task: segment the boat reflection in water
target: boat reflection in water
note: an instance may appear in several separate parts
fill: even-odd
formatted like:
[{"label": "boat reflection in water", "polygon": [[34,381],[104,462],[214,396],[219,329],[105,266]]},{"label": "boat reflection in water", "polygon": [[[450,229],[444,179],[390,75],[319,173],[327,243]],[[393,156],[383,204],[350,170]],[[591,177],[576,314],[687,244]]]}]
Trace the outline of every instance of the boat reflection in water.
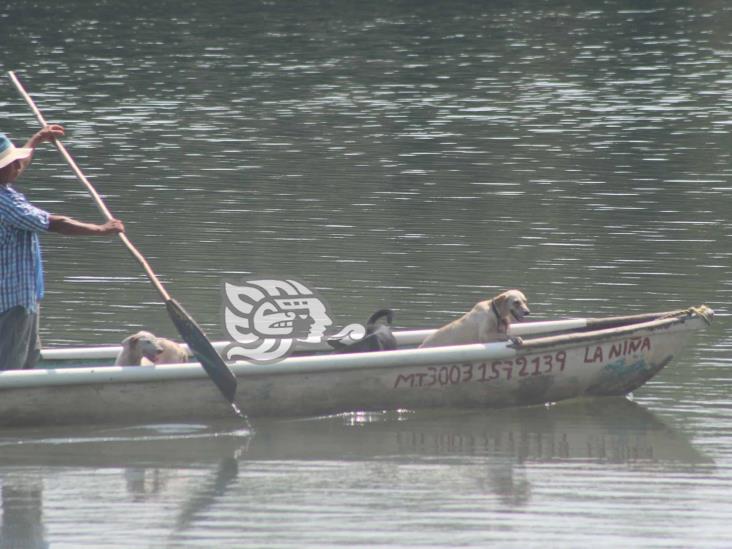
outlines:
[{"label": "boat reflection in water", "polygon": [[[63,490],[82,502],[104,492],[122,508],[135,501],[177,510],[165,521],[173,538],[183,534],[215,504],[252,505],[267,493],[291,490],[302,471],[310,483],[338,482],[331,471],[317,469],[312,463],[338,463],[338,471],[352,479],[361,474],[363,482],[404,484],[415,480],[405,469],[422,465],[425,481],[495,496],[502,506],[525,506],[531,499],[531,483],[526,472],[534,468],[582,462],[598,465],[629,464],[636,468],[663,469],[709,467],[711,461],[693,447],[687,438],[644,407],[624,398],[605,398],[543,406],[475,412],[471,411],[355,413],[307,420],[277,420],[256,422],[254,434],[231,422],[202,425],[153,425],[129,427],[39,430],[15,434],[5,431],[0,439],[0,469],[3,473],[3,540],[11,539],[25,547],[43,547],[43,498],[59,499],[52,491]],[[109,474],[109,469],[120,469],[120,475]],[[108,473],[88,475],[90,469]]]},{"label": "boat reflection in water", "polygon": [[627,398],[607,398],[580,400],[555,405],[502,409],[478,412],[464,411],[353,413],[319,419],[287,422],[257,423],[256,433],[244,458],[257,459],[359,459],[399,456],[403,459],[457,455],[511,458],[512,463],[559,461],[564,459],[622,463],[627,462],[658,462],[709,463],[708,459],[695,449],[686,437],[666,424],[652,412]]}]

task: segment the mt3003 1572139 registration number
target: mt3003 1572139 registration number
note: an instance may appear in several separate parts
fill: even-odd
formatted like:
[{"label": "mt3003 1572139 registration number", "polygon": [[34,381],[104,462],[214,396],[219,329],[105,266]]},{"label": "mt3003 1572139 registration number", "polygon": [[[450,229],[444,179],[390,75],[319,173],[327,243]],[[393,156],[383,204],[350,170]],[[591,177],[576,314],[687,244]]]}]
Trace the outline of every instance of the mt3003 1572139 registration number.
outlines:
[{"label": "mt3003 1572139 registration number", "polygon": [[426,367],[414,372],[398,374],[392,388],[410,387],[409,388],[421,387],[425,388],[475,382],[487,383],[502,380],[508,381],[517,378],[547,375],[554,373],[563,372],[566,364],[566,351],[559,351],[555,353],[524,357],[520,357],[510,360],[498,360],[482,363],[468,363]]}]

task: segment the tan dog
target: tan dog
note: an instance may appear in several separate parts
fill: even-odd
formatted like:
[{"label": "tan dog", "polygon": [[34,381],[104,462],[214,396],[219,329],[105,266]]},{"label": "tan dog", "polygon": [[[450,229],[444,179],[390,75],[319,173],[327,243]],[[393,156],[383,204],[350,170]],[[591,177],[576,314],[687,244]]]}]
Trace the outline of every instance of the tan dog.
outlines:
[{"label": "tan dog", "polygon": [[131,366],[140,365],[144,357],[151,361],[164,350],[158,342],[158,338],[151,333],[145,331],[141,331],[126,338],[122,342],[122,348],[116,359],[115,365],[124,366]]},{"label": "tan dog", "polygon": [[187,361],[189,354],[182,346],[168,339],[158,337],[148,331],[141,331],[126,338],[122,342],[122,349],[116,359],[115,365],[126,366],[173,363],[182,363]]},{"label": "tan dog", "polygon": [[476,304],[473,309],[458,319],[442,327],[424,340],[419,348],[476,343],[483,343],[510,339],[507,332],[512,320],[521,321],[526,316],[530,314],[526,298],[521,291],[514,289],[505,292],[490,300],[483,301]]}]

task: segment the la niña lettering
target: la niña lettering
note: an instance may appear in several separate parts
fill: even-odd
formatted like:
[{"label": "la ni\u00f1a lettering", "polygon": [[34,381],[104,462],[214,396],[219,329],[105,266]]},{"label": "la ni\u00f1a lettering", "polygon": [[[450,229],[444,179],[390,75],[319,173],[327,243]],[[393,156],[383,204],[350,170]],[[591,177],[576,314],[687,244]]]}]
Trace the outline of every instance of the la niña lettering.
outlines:
[{"label": "la ni\u00f1a lettering", "polygon": [[603,345],[589,346],[585,348],[584,359],[584,363],[594,363],[635,354],[641,352],[645,352],[651,349],[650,337],[634,337],[626,340],[609,345]]}]

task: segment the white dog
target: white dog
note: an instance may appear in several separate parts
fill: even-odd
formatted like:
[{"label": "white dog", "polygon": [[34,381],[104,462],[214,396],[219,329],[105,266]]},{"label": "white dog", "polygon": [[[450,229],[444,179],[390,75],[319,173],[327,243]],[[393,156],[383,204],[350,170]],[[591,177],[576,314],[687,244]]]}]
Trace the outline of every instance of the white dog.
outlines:
[{"label": "white dog", "polygon": [[148,331],[141,331],[126,338],[122,342],[122,349],[116,359],[115,365],[128,366],[138,365],[176,363],[185,363],[190,355],[181,345],[168,339],[158,337]]},{"label": "white dog", "polygon": [[419,348],[498,341],[510,339],[507,333],[512,319],[520,321],[526,316],[530,314],[526,298],[521,291],[514,289],[505,292],[490,300],[483,301],[476,304],[473,309],[458,319],[442,327],[424,340]]}]

